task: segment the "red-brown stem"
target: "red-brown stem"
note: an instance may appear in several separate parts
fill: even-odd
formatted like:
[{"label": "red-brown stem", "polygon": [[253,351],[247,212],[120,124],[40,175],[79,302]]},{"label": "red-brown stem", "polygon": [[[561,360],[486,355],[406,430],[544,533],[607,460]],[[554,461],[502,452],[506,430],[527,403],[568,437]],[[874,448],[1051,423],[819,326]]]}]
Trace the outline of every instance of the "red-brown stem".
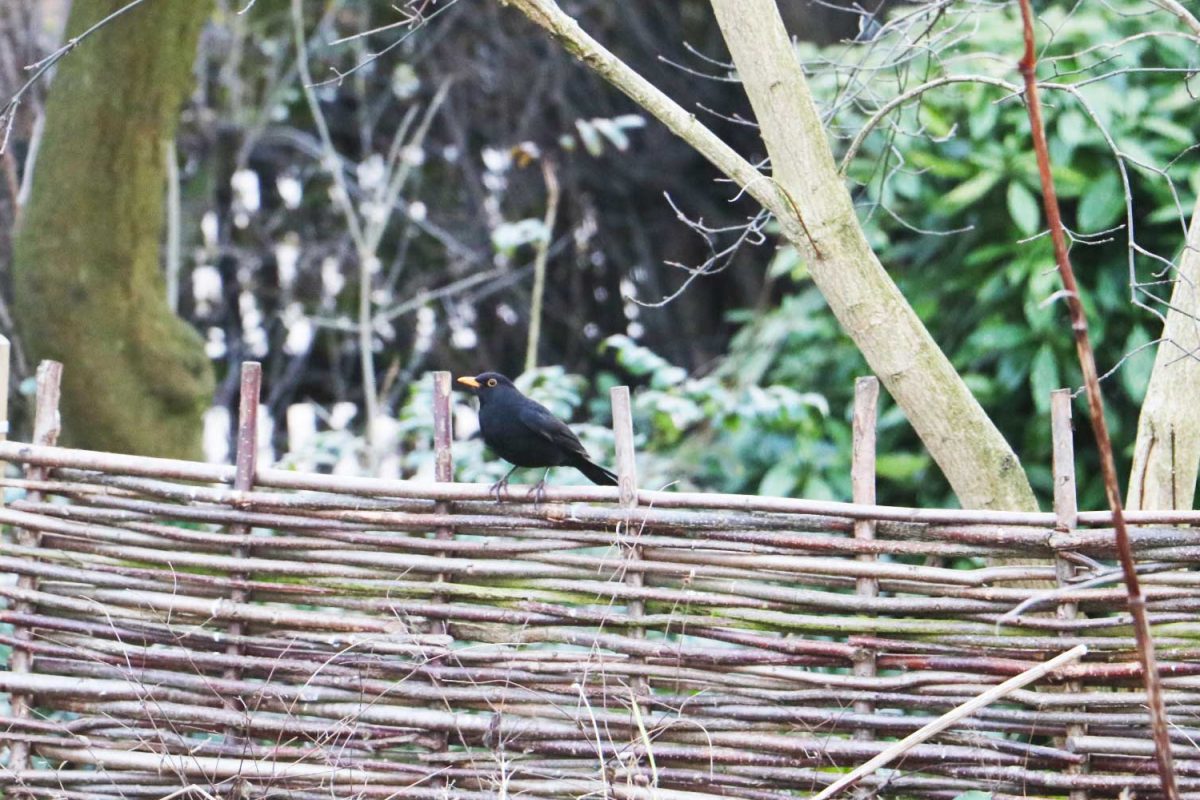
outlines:
[{"label": "red-brown stem", "polygon": [[1083,375],[1092,425],[1100,456],[1103,479],[1115,529],[1117,550],[1126,586],[1151,717],[1156,758],[1162,789],[1167,800],[1176,800],[1179,796],[1175,780],[1166,713],[1151,634],[1122,506],[1111,442],[1105,420],[1103,402],[1094,355],[1089,338],[1087,321],[1070,261],[1064,231],[1052,176],[1036,79],[1036,57],[1031,0],[1020,0],[1025,49],[1019,68],[1025,81],[1027,106],[1049,228],[1057,266],[1064,286],[1077,352]]}]

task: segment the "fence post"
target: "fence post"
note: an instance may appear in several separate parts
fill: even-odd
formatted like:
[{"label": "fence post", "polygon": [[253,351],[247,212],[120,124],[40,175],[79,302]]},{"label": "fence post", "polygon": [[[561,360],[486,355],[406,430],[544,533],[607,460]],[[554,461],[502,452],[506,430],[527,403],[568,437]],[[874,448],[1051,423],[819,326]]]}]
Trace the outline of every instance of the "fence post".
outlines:
[{"label": "fence post", "polygon": [[[449,371],[438,371],[433,373],[433,403],[435,470],[435,482],[453,482],[452,437],[452,377]],[[438,540],[448,540],[453,538],[453,530],[447,526],[438,526],[435,535]],[[432,627],[434,633],[448,634],[448,624],[443,620],[435,620]],[[435,506],[435,513],[441,517],[450,513],[450,504],[446,502],[438,502]],[[444,596],[434,594],[431,601],[435,604],[441,604],[445,600]],[[436,583],[441,584],[446,582],[447,578],[446,574],[437,574]],[[439,557],[446,557],[447,553],[440,552]]]},{"label": "fence post", "polygon": [[[453,425],[452,392],[452,374],[448,371],[434,371],[433,376],[433,404],[435,475],[435,482],[452,482],[454,478],[452,451]],[[448,635],[450,630],[448,620],[437,619],[432,621],[430,628],[432,633]],[[435,736],[436,752],[447,752],[449,745],[449,734],[443,732]],[[449,540],[454,538],[453,528],[443,525],[435,529],[435,538],[439,540]],[[435,504],[435,514],[442,518],[451,513],[450,502],[440,501]],[[435,591],[431,596],[431,603],[439,607],[445,603],[446,597]],[[435,784],[443,791],[447,790],[450,780],[443,775],[435,779]],[[435,585],[447,583],[448,577],[444,572],[435,576]],[[449,554],[445,551],[439,551],[438,556],[443,559]],[[503,748],[503,742],[499,738],[496,747]]]},{"label": "fence post", "polygon": [[[628,543],[624,580],[628,587],[641,588],[645,582],[641,569],[642,550],[631,530],[634,511],[638,504],[636,461],[630,391],[627,386],[615,386],[610,391],[610,400],[613,420],[616,466],[619,491],[619,504],[626,512],[622,525],[623,535]],[[648,707],[644,700],[649,698],[649,686],[647,677],[639,675],[633,678],[631,683],[642,720],[646,718]],[[630,599],[627,605],[627,613],[631,619],[638,620],[644,616],[644,602],[640,599]],[[645,631],[642,627],[634,627],[630,634],[633,639],[644,639]]]},{"label": "fence post", "polygon": [[[59,406],[63,365],[57,361],[45,360],[39,364],[37,372],[33,444],[53,447],[56,443],[60,432]],[[23,624],[13,624],[14,642],[10,659],[10,671],[15,674],[29,673],[32,669],[32,653],[19,645],[24,642],[32,642],[33,629]],[[29,744],[19,740],[12,743],[10,750],[9,769],[18,774],[29,767]],[[10,709],[14,720],[30,719],[33,703],[32,695],[14,693],[11,698]],[[35,530],[17,529],[17,543],[23,547],[35,548],[40,546],[42,534]],[[25,574],[18,577],[17,585],[19,589],[32,592],[38,589],[38,578],[31,574]],[[45,481],[48,475],[49,467],[30,467],[26,474],[31,481]],[[32,601],[20,600],[13,605],[17,615],[33,614],[36,608]],[[32,502],[40,502],[42,498],[41,490],[30,490],[27,497]],[[15,797],[26,796],[21,792],[14,792]]]},{"label": "fence post", "polygon": [[[238,427],[236,439],[236,452],[233,506],[244,507],[248,504],[239,494],[253,489],[257,463],[258,416],[262,371],[260,362],[247,361],[242,364],[241,371]],[[250,535],[252,528],[244,523],[230,526],[230,535],[234,542],[231,552],[235,559],[244,559],[252,556],[252,549],[241,541]],[[229,641],[226,646],[226,654],[238,658],[245,653],[240,640],[246,631],[242,621],[234,620],[228,626]],[[234,585],[230,597],[232,603],[245,604],[251,595],[249,589],[236,585],[248,581],[248,573],[238,571],[230,574]],[[223,697],[227,709],[240,712],[245,710],[240,698]],[[236,666],[229,666],[222,676],[227,680],[241,680],[241,670]],[[236,737],[236,731],[227,728],[226,737]]]},{"label": "fence post", "polygon": [[[853,502],[873,506],[876,501],[876,452],[879,381],[874,375],[856,378],[852,426],[852,458],[851,473]],[[853,672],[857,677],[875,677],[877,670],[875,650],[860,645],[856,650]],[[854,538],[860,541],[870,541],[875,539],[876,521],[861,518],[854,523]],[[863,598],[876,598],[879,592],[878,579],[871,577],[858,577],[856,581],[856,594]],[[856,700],[854,706],[855,714],[871,714],[876,710],[871,700]],[[874,738],[874,728],[862,727],[854,731],[854,739],[865,740]],[[860,561],[874,562],[878,559],[874,554],[862,553],[856,558]]]},{"label": "fence post", "polygon": [[[1072,422],[1072,394],[1070,389],[1059,389],[1051,393],[1053,496],[1057,532],[1064,533],[1072,531],[1077,525],[1078,516]],[[1057,551],[1055,557],[1056,580],[1059,587],[1069,585],[1076,568]],[[1058,605],[1056,613],[1057,619],[1070,620],[1076,618],[1078,611],[1077,602],[1065,601]],[[1078,724],[1067,725],[1067,740],[1086,734],[1086,726]],[[1082,789],[1071,789],[1070,800],[1088,800],[1088,791]],[[1068,774],[1081,774],[1087,770],[1086,761],[1081,765],[1070,764],[1066,770]],[[1082,692],[1082,684],[1078,681],[1067,681],[1066,688],[1068,692]]]}]

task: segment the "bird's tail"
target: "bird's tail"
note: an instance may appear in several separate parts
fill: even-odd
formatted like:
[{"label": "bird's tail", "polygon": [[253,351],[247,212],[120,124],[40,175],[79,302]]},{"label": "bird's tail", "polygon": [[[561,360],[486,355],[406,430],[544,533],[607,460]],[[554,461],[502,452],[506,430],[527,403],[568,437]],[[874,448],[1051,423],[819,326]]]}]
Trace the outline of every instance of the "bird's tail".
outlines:
[{"label": "bird's tail", "polygon": [[607,469],[584,458],[581,458],[572,464],[589,479],[593,483],[599,485],[607,485],[614,486],[618,485],[618,479],[616,474]]}]

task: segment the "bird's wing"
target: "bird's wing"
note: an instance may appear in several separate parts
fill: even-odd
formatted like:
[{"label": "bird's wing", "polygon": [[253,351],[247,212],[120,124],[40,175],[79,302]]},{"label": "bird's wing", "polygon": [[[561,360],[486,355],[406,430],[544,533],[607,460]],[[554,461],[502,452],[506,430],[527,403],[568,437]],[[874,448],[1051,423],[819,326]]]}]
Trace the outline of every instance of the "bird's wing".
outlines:
[{"label": "bird's wing", "polygon": [[580,454],[586,457],[586,451],[577,437],[569,427],[545,407],[533,400],[522,404],[517,413],[518,420],[531,431],[548,439],[566,451]]}]

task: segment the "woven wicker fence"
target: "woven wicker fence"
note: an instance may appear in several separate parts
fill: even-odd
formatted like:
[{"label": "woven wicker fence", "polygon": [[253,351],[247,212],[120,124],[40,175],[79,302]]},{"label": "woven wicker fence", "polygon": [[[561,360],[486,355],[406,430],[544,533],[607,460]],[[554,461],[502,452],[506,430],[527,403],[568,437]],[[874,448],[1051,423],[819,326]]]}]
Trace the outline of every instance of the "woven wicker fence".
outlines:
[{"label": "woven wicker fence", "polygon": [[[0,510],[0,520],[17,532],[0,547],[0,570],[20,577],[0,587],[10,660],[0,682],[12,705],[0,731],[9,753],[0,788],[11,797],[560,798],[784,798],[817,791],[946,712],[1080,643],[1088,655],[1027,686],[1006,693],[866,777],[852,791],[882,796],[953,797],[972,788],[1000,796],[1158,797],[1145,702],[1107,514],[1074,512],[1068,399],[1055,397],[1058,507],[1052,514],[887,508],[873,504],[873,383],[862,383],[856,422],[855,504],[636,490],[626,393],[614,394],[620,488],[551,488],[547,502],[535,506],[515,487],[510,501],[495,503],[484,485],[416,483],[289,472],[253,464],[255,374],[244,382],[238,465],[231,467],[54,448],[52,375],[43,382],[36,444],[0,443],[0,458],[23,465],[24,498]],[[1129,514],[1158,646],[1181,790],[1200,798],[1200,594],[1198,514]],[[439,477],[450,477],[449,377],[437,377]],[[1034,564],[987,566],[991,559],[1037,559]]]}]

